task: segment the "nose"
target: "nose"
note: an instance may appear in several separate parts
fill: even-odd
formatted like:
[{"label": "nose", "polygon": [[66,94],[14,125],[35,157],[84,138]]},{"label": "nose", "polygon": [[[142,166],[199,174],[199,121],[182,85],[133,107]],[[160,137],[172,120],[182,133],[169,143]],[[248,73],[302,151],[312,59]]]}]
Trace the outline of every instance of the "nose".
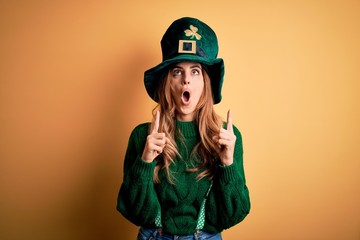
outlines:
[{"label": "nose", "polygon": [[188,74],[184,74],[183,80],[183,84],[185,85],[189,85],[190,83],[190,76],[189,78]]}]

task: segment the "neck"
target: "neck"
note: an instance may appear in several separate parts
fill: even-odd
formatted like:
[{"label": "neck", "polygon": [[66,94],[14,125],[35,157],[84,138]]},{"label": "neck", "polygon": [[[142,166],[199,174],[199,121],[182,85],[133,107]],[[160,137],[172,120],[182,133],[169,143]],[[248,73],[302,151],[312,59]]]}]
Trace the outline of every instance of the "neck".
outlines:
[{"label": "neck", "polygon": [[176,119],[179,121],[185,122],[189,122],[194,121],[195,117],[194,111],[193,113],[189,114],[181,114],[177,113],[176,115]]}]

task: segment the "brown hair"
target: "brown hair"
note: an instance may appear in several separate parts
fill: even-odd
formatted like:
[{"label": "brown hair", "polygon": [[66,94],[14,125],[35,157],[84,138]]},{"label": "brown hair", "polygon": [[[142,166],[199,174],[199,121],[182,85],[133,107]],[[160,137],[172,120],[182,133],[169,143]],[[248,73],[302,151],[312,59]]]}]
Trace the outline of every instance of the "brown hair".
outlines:
[{"label": "brown hair", "polygon": [[[188,171],[193,172],[201,171],[196,178],[201,179],[207,177],[212,178],[215,173],[217,164],[214,162],[218,157],[214,150],[217,146],[212,137],[218,134],[222,124],[222,120],[215,112],[213,106],[213,99],[211,87],[211,80],[204,66],[202,68],[202,72],[204,80],[204,88],[201,96],[195,110],[195,120],[198,126],[201,141],[196,145],[191,154],[194,157],[201,163],[196,167],[188,169]],[[171,94],[169,80],[169,71],[166,71],[160,79],[157,93],[158,101],[158,105],[153,110],[154,117],[157,110],[161,111],[160,120],[159,132],[164,132],[169,141],[163,150],[162,154],[158,158],[158,162],[154,172],[154,182],[159,183],[158,173],[160,169],[165,169],[169,182],[174,183],[174,179],[169,169],[170,164],[174,163],[176,156],[180,157],[174,137],[181,138],[180,132],[176,132],[175,122],[176,114],[176,106]]]}]

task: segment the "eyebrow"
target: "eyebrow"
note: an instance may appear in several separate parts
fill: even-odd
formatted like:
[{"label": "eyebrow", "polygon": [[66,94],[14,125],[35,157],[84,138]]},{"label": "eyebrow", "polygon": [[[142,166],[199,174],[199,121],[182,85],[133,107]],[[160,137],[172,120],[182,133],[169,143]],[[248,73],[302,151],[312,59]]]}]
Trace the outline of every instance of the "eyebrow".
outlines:
[{"label": "eyebrow", "polygon": [[[202,65],[198,63],[195,63],[189,67],[192,69],[194,68],[198,68],[202,69]],[[183,69],[184,68],[178,65],[174,65],[171,69],[179,68]]]}]

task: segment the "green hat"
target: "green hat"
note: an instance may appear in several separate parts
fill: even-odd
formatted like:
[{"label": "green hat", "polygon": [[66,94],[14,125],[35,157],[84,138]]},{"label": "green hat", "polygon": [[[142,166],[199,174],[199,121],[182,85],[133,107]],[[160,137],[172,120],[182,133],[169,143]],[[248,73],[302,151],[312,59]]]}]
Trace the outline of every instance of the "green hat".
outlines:
[{"label": "green hat", "polygon": [[161,45],[163,61],[156,66],[146,71],[144,75],[144,81],[147,92],[154,101],[158,102],[157,89],[160,79],[164,72],[174,63],[187,61],[188,62],[197,62],[203,64],[210,77],[214,103],[215,105],[221,101],[221,90],[223,82],[224,72],[224,62],[222,58],[217,58],[218,50],[218,42],[215,32],[207,25],[203,22],[197,19],[188,17],[184,17],[177,20],[172,23],[165,33],[161,41]]}]

